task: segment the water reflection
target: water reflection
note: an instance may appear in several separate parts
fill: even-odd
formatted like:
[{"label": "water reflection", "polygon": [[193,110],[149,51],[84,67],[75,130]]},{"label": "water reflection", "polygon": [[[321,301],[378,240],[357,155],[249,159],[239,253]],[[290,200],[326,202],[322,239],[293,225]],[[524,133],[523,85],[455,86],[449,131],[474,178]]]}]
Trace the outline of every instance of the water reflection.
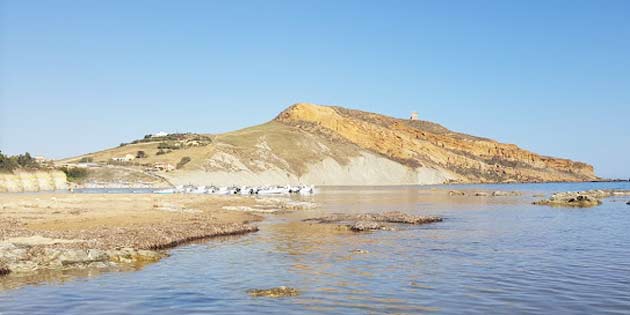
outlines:
[{"label": "water reflection", "polygon": [[[392,187],[359,189],[337,188],[325,189],[312,199],[324,206],[315,210],[271,216],[261,224],[261,232],[243,236],[222,238],[175,249],[171,257],[134,273],[109,273],[87,280],[28,287],[0,293],[0,314],[42,313],[91,314],[163,314],[184,313],[261,314],[288,313],[311,314],[319,313],[370,314],[396,313],[403,314],[432,313],[456,314],[467,313],[576,313],[625,314],[630,308],[630,253],[627,249],[630,239],[627,224],[630,220],[630,208],[623,198],[609,199],[600,207],[589,209],[569,209],[532,206],[533,194],[548,194],[554,191],[599,188],[630,188],[626,183],[589,183],[503,186],[503,190],[525,190],[521,197],[448,197],[447,188]],[[354,233],[328,225],[314,225],[301,222],[304,218],[321,216],[333,212],[377,212],[397,209],[412,214],[445,216],[444,222],[418,226],[401,226],[394,232]],[[283,286],[295,287],[303,293],[298,297],[280,299],[253,298],[246,294],[247,289]],[[496,186],[463,186],[456,189],[497,191]]]},{"label": "water reflection", "polygon": [[60,270],[42,270],[31,273],[12,273],[0,278],[0,290],[9,290],[31,285],[60,285],[70,281],[86,278],[97,277],[108,272],[131,272],[140,270],[143,266],[139,264],[137,265],[118,266],[116,267],[104,268],[88,267],[80,269]]}]

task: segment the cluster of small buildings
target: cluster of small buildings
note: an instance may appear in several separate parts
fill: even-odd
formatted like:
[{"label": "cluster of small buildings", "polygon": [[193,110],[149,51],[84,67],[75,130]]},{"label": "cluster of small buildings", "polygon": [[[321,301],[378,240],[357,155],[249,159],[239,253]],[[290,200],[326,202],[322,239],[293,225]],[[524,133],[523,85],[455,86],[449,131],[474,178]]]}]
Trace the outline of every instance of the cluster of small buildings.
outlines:
[{"label": "cluster of small buildings", "polygon": [[162,171],[167,172],[174,171],[176,167],[171,164],[163,162],[157,162],[153,164],[153,169],[156,171]]},{"label": "cluster of small buildings", "polygon": [[123,162],[128,162],[135,159],[136,157],[135,155],[131,154],[126,154],[125,156],[119,157],[112,157],[111,159],[112,161]]},{"label": "cluster of small buildings", "polygon": [[[168,172],[176,170],[175,166],[169,163],[163,162],[155,162],[152,167],[152,170],[157,171],[161,171]],[[126,154],[125,156],[119,157],[114,157],[113,156],[112,161],[121,162],[128,162],[133,160],[137,157],[131,154]]]}]

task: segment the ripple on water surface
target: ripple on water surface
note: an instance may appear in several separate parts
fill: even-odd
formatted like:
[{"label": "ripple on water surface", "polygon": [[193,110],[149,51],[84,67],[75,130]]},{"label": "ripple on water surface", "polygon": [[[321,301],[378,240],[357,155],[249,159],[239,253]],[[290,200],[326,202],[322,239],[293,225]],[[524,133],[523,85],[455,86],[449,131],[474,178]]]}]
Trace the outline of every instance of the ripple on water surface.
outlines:
[{"label": "ripple on water surface", "polygon": [[[260,232],[243,236],[222,238],[174,249],[173,256],[134,272],[103,273],[92,277],[69,277],[67,282],[54,281],[0,292],[0,314],[128,314],[220,313],[224,314],[319,313],[365,314],[397,313],[402,314],[435,313],[445,314],[478,313],[628,314],[630,307],[630,260],[628,223],[630,219],[630,208],[623,198],[606,200],[602,206],[590,209],[570,209],[533,206],[531,195],[556,191],[602,188],[630,189],[626,183],[586,183],[582,184],[548,184],[497,186],[461,186],[456,189],[520,190],[528,192],[521,197],[471,198],[451,198],[426,188],[327,188],[313,198],[323,205],[319,210],[272,216],[262,224]],[[331,212],[376,212],[385,210],[400,210],[414,214],[443,216],[445,220],[440,223],[417,226],[400,226],[397,231],[379,231],[372,233],[356,233],[301,223],[301,219]],[[301,292],[299,296],[273,299],[248,296],[246,291],[253,288],[269,288],[279,286],[295,287]]]}]

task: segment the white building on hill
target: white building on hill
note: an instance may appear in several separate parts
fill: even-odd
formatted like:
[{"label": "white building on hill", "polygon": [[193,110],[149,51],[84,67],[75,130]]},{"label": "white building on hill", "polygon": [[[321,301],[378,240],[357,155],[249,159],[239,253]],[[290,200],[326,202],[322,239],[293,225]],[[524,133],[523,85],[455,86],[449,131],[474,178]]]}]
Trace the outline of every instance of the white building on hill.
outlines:
[{"label": "white building on hill", "polygon": [[155,134],[152,134],[151,138],[152,137],[164,137],[168,135],[168,133],[163,131],[161,131]]}]

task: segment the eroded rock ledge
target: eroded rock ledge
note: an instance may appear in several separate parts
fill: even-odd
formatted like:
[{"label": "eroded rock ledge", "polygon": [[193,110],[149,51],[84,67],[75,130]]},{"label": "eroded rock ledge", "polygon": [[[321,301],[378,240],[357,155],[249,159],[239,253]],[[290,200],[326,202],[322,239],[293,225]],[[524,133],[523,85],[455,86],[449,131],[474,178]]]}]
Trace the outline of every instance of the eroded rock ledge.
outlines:
[{"label": "eroded rock ledge", "polygon": [[106,250],[96,249],[65,248],[49,247],[41,245],[33,246],[8,242],[4,242],[0,244],[0,260],[4,266],[4,275],[14,272],[20,273],[25,272],[33,272],[43,270],[61,270],[91,268],[100,268],[115,267],[120,263],[130,264],[133,263],[147,263],[156,261],[166,256],[166,253],[162,252],[129,248],[123,248]]},{"label": "eroded rock ledge", "polygon": [[392,229],[388,223],[401,224],[410,224],[414,225],[441,222],[443,218],[435,216],[416,216],[410,215],[397,211],[391,211],[380,214],[369,213],[363,214],[333,214],[328,216],[317,218],[311,218],[303,220],[303,222],[322,224],[337,224],[342,227],[344,227],[356,232],[362,232],[372,230]]},{"label": "eroded rock ledge", "polygon": [[47,270],[52,271],[94,268],[115,269],[124,265],[138,266],[156,261],[168,255],[165,250],[183,244],[219,236],[243,234],[258,231],[257,227],[248,223],[262,219],[256,215],[222,210],[223,206],[238,205],[249,205],[253,201],[243,198],[219,198],[211,196],[161,196],[136,194],[132,195],[64,194],[36,194],[32,195],[0,195],[0,277],[11,274],[31,273]]}]

